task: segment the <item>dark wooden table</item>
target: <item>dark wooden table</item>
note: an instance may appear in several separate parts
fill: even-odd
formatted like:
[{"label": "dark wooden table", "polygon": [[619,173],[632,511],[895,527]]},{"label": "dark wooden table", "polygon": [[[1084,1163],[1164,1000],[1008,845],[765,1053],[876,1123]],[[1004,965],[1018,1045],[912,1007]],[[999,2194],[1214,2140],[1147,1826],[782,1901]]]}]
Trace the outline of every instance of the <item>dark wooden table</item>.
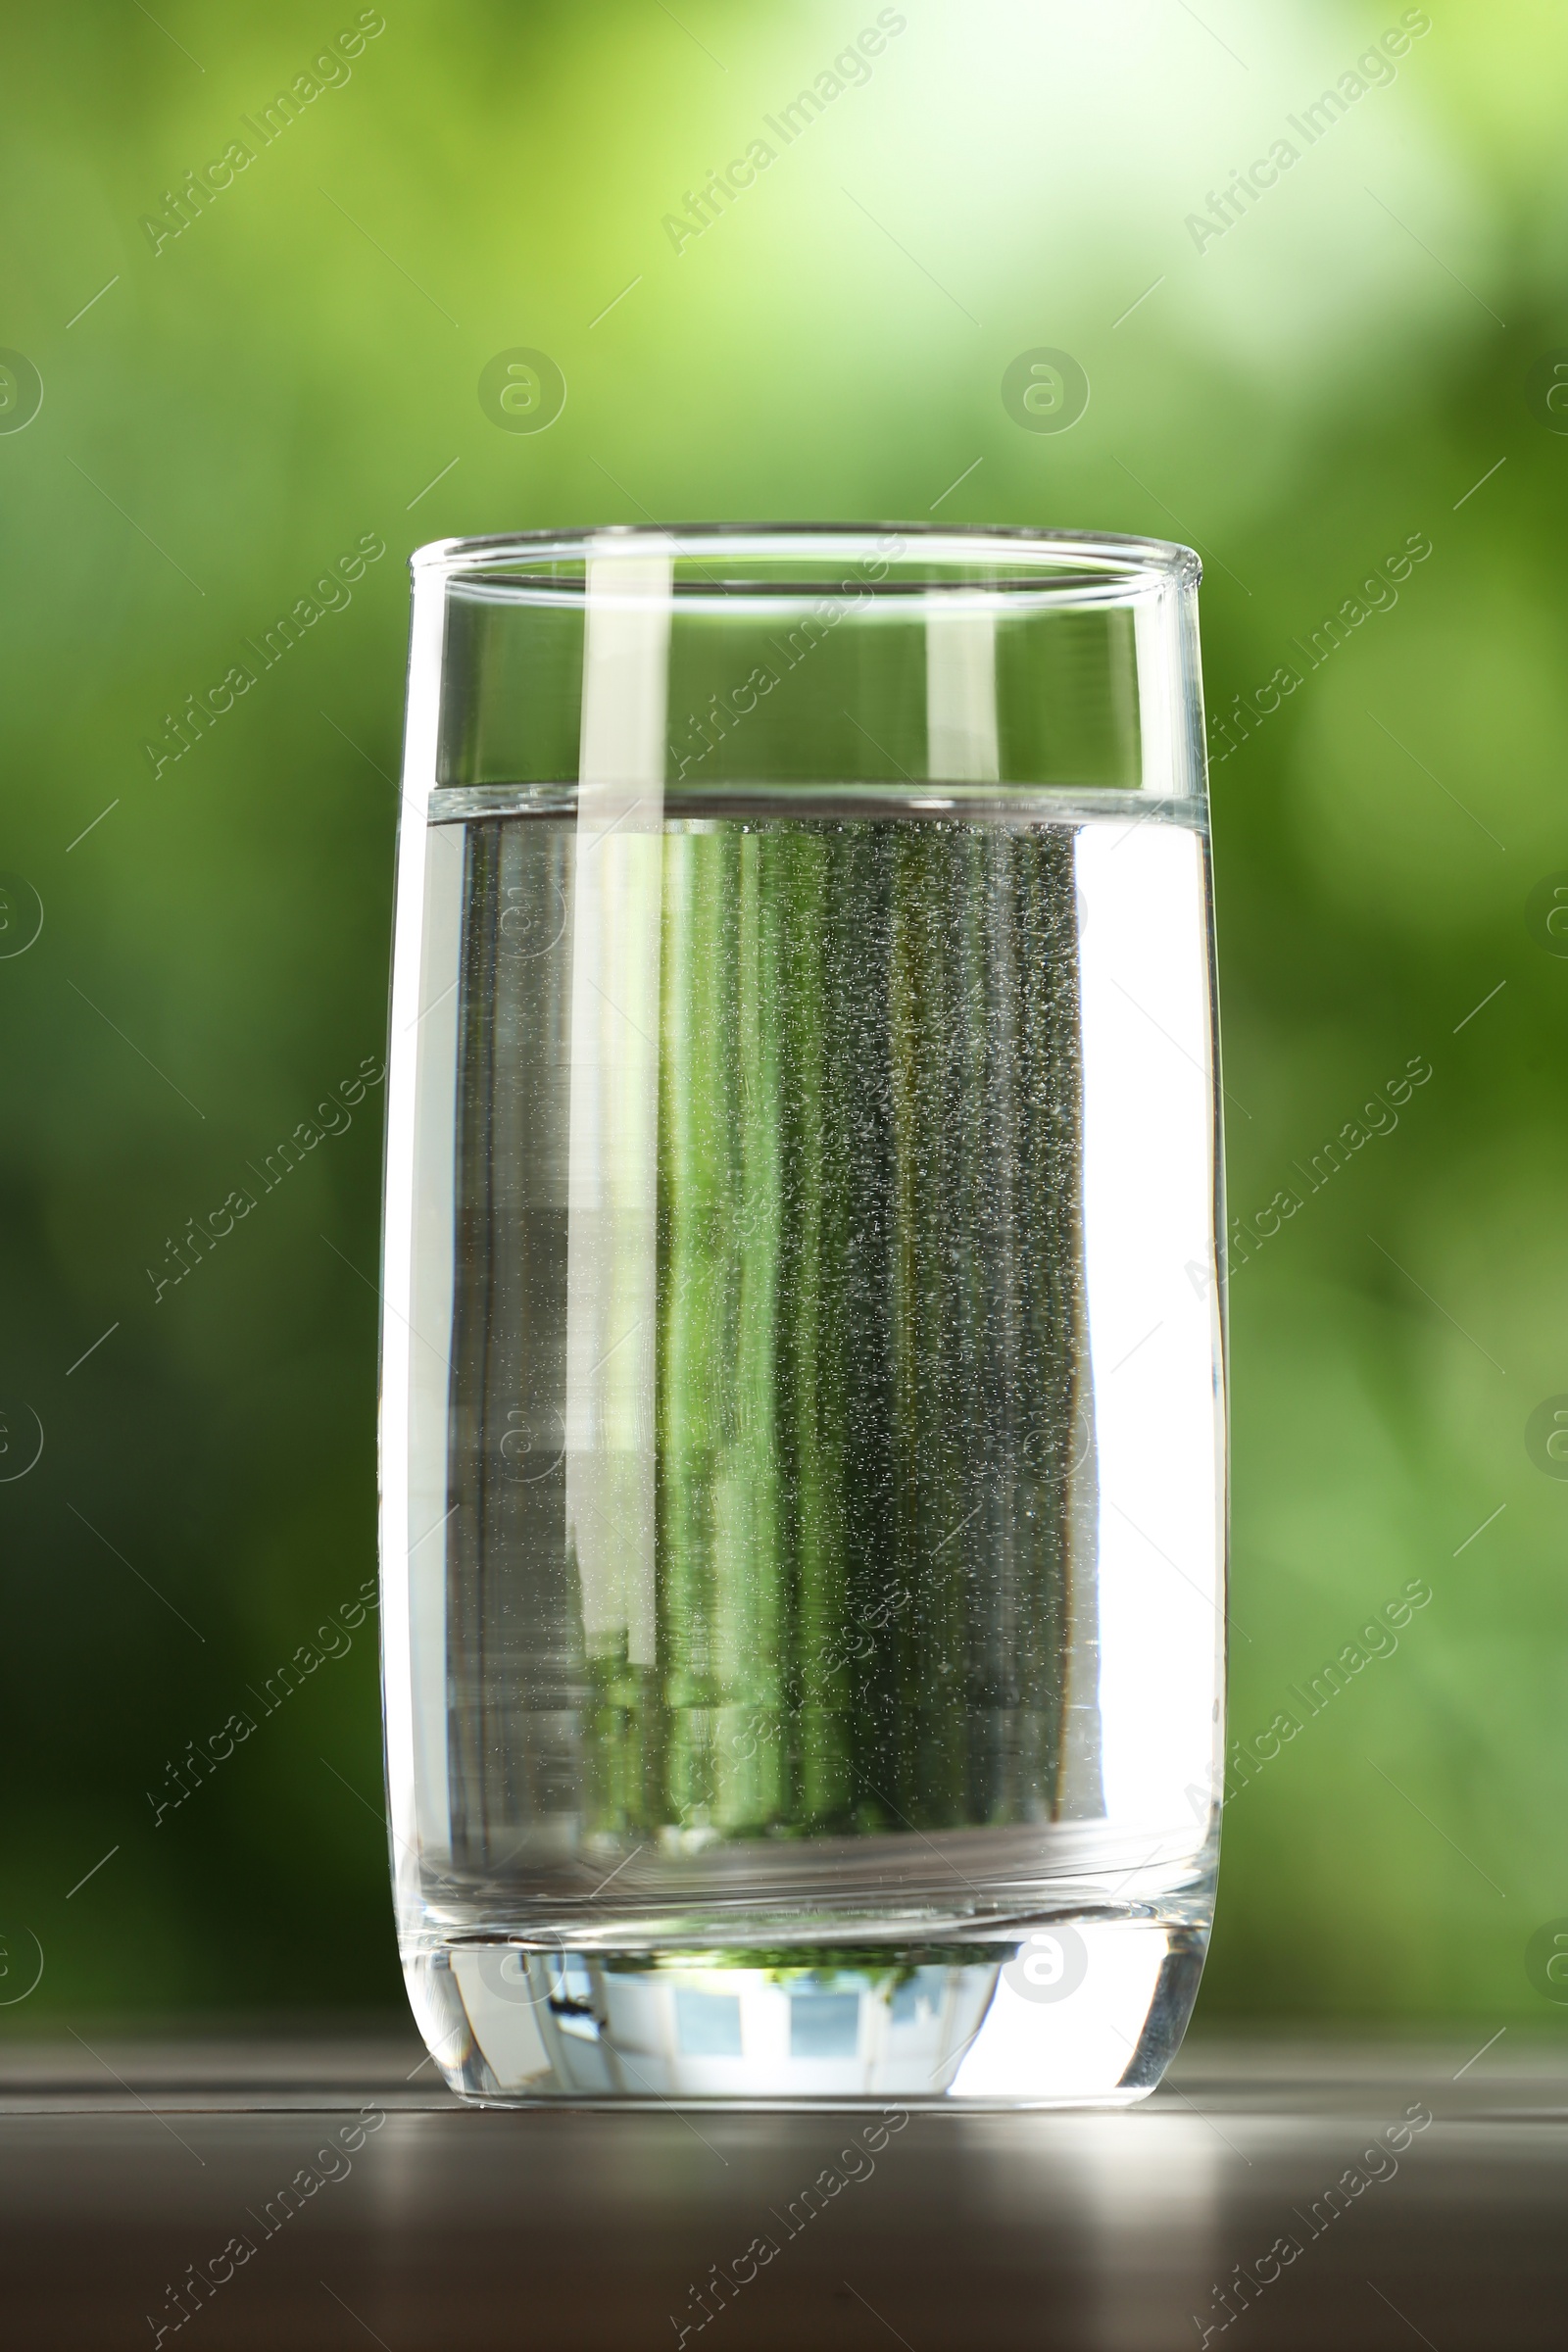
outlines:
[{"label": "dark wooden table", "polygon": [[[1154,2099],[1129,2113],[916,2115],[872,2147],[859,2115],[464,2111],[432,2082],[416,2042],[390,2032],[356,2039],[13,2043],[0,2056],[0,2342],[35,2352],[177,2344],[210,2352],[381,2345],[389,2352],[677,2345],[801,2348],[1093,2347],[1107,2352],[1220,2346],[1513,2352],[1568,2343],[1568,2047],[1504,2035],[1483,2054],[1434,2043],[1192,2042]],[[201,2293],[171,2299],[192,2269],[229,2276]]]}]

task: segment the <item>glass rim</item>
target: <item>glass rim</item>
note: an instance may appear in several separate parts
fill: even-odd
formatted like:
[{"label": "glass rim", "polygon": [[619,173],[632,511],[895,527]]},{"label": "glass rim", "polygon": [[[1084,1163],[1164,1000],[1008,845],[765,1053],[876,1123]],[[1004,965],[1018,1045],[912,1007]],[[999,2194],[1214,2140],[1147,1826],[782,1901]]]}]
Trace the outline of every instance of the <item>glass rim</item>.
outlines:
[{"label": "glass rim", "polygon": [[[855,550],[874,549],[892,575],[913,551],[889,552],[886,541],[917,541],[923,560],[966,564],[998,559],[1018,564],[1026,575],[1017,582],[1020,591],[1036,585],[1026,572],[1054,559],[1076,567],[1085,587],[1112,585],[1132,591],[1169,586],[1196,590],[1202,577],[1201,558],[1186,544],[1131,534],[1005,524],[960,525],[929,521],[766,522],[712,520],[693,523],[611,523],[446,538],[418,546],[407,559],[416,579],[432,575],[452,579],[515,559],[570,562],[614,555],[618,542],[629,556],[654,545],[671,547],[677,558],[719,552],[764,561],[812,552],[853,562]],[[914,583],[935,592],[980,585],[956,579]],[[580,584],[558,580],[551,585],[570,590]],[[886,579],[864,583],[874,592]]]}]

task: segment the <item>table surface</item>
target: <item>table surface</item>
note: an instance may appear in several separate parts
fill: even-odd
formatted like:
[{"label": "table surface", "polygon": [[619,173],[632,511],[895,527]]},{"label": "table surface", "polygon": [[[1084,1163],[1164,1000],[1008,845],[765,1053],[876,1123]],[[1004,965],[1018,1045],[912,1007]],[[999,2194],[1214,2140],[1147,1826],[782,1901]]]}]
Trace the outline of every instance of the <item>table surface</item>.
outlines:
[{"label": "table surface", "polygon": [[[392,2029],[339,2039],[126,2040],[104,2032],[0,2048],[0,2341],[36,2352],[176,2344],[224,2352],[381,2344],[387,2352],[661,2346],[1004,2348],[1150,2352],[1200,2344],[1361,2351],[1560,2348],[1568,2338],[1568,2046],[1505,2034],[1484,2051],[1430,2041],[1192,2040],[1152,2101],[1123,2113],[892,2113],[886,2141],[860,2113],[473,2111],[449,2098],[414,2039]],[[192,2266],[227,2276],[184,2322],[170,2293]]]}]

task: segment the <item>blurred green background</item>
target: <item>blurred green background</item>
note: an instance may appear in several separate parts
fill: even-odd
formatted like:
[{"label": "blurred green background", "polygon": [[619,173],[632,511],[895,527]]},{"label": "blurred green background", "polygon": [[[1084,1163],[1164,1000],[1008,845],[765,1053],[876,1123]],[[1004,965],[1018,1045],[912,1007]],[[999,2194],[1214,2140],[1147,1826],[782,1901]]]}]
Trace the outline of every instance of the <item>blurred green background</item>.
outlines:
[{"label": "blurred green background", "polygon": [[[1275,0],[1019,0],[925,7],[719,220],[678,248],[663,224],[878,13],[715,1],[403,5],[267,145],[242,127],[368,11],[78,0],[70,9],[5,9],[3,343],[42,377],[42,410],[0,439],[5,767],[4,1184],[4,1952],[13,2032],[78,2014],[398,2002],[380,1801],[373,1617],[183,1806],[153,1826],[168,1768],[261,1687],[372,1573],[380,1090],[181,1285],[154,1298],[173,1242],[382,1044],[410,547],[444,534],[650,517],[943,518],[1144,531],[1200,545],[1209,710],[1251,693],[1413,533],[1433,552],[1213,773],[1232,1210],[1249,1222],[1415,1055],[1433,1076],[1233,1277],[1235,1732],[1248,1740],[1413,1577],[1434,1598],[1236,1801],[1201,2013],[1557,2023],[1524,1966],[1531,1932],[1566,1912],[1564,1536],[1568,1496],[1525,1426],[1568,1382],[1564,960],[1531,893],[1568,863],[1562,437],[1545,396],[1567,329],[1566,24],[1548,0],[1446,10],[1309,145],[1288,126],[1409,11]],[[367,533],[388,552],[182,760],[156,772],[144,745]],[[1070,432],[1022,431],[1000,398],[1007,363],[1036,345],[1070,351],[1093,390]],[[501,431],[476,392],[486,363],[515,345],[548,352],[568,389],[548,432]],[[143,219],[240,137],[256,158],[156,252]],[[1188,223],[1279,138],[1300,158],[1219,236]]]}]

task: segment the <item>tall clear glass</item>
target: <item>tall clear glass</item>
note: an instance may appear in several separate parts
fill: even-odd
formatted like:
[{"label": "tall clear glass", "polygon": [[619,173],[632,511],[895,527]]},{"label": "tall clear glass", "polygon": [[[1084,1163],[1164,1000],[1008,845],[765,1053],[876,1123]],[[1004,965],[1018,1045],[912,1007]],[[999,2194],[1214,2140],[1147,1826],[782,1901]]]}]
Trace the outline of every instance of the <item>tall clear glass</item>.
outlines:
[{"label": "tall clear glass", "polygon": [[527,535],[442,543],[416,553],[391,1024],[382,1394],[383,1624],[389,1817],[401,1944],[413,2007],[452,2087],[484,2100],[1128,2103],[1152,2088],[1186,2027],[1212,1919],[1222,1744],[1225,1452],[1216,1053],[1195,556],[1149,540],[1026,531],[714,526]]}]

